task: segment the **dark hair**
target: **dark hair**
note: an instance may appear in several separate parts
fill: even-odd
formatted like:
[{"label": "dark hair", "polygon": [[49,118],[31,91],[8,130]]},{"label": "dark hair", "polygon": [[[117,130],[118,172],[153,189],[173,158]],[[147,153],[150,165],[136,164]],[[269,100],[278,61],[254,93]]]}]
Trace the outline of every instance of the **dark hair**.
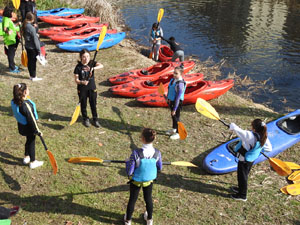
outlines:
[{"label": "dark hair", "polygon": [[77,62],[81,62],[81,59],[84,54],[87,53],[90,55],[90,52],[86,49],[82,49],[79,54],[80,56],[80,61]]},{"label": "dark hair", "polygon": [[157,23],[153,23],[152,28],[152,29],[155,28],[157,29],[158,28],[158,24]]},{"label": "dark hair", "polygon": [[256,119],[254,120],[253,120],[251,124],[252,124],[252,128],[256,131],[255,132],[259,134],[260,138],[259,142],[260,142],[261,147],[265,144],[267,137],[267,127],[264,122],[260,119]]},{"label": "dark hair", "polygon": [[175,41],[175,38],[173,36],[168,39],[171,41]]},{"label": "dark hair", "polygon": [[13,8],[10,6],[6,6],[3,11],[3,16],[5,17],[12,18],[12,16]]},{"label": "dark hair", "polygon": [[16,85],[14,85],[13,90],[13,101],[16,105],[21,106],[24,100],[25,94],[25,90],[27,89],[27,85],[24,83],[20,83]]},{"label": "dark hair", "polygon": [[142,134],[141,134],[144,139],[146,143],[149,143],[153,142],[156,136],[156,131],[155,131],[150,128],[145,128],[142,130]]},{"label": "dark hair", "polygon": [[35,15],[31,12],[27,12],[26,15],[25,19],[23,23],[22,30],[22,31],[23,36],[27,25],[29,22],[30,21],[34,21],[35,19]]},{"label": "dark hair", "polygon": [[178,66],[176,67],[175,67],[174,71],[177,70],[181,73],[182,76],[184,73],[184,68],[183,70],[182,66]]}]

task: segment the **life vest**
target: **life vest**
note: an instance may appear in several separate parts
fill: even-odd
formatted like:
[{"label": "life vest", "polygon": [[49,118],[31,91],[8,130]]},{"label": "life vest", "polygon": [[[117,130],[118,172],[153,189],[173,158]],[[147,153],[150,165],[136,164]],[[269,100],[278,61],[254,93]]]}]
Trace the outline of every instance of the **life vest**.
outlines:
[{"label": "life vest", "polygon": [[183,80],[179,80],[175,82],[174,83],[174,79],[173,77],[170,81],[168,88],[168,94],[167,98],[172,101],[175,101],[178,91],[178,87],[179,83],[184,83],[184,89],[180,97],[180,100],[184,101],[184,95],[186,87],[186,82]]},{"label": "life vest", "polygon": [[132,178],[134,181],[141,182],[145,182],[150,181],[156,179],[157,175],[157,168],[156,163],[158,159],[159,155],[159,151],[156,149],[155,148],[155,152],[152,158],[144,158],[143,149],[138,149],[137,152],[139,156],[139,160],[137,160],[136,167]]},{"label": "life vest", "polygon": [[155,32],[152,28],[151,35],[151,37],[154,39],[159,38],[161,35],[161,30],[159,27]]},{"label": "life vest", "polygon": [[[23,125],[26,125],[27,124],[27,120],[25,116],[24,115],[20,113],[19,108],[20,107],[16,105],[13,101],[12,99],[11,104],[12,109],[15,119],[16,117],[17,122]],[[36,106],[34,102],[29,99],[25,101],[29,101],[33,107],[33,110],[36,121],[38,119],[38,115],[36,110]]]}]

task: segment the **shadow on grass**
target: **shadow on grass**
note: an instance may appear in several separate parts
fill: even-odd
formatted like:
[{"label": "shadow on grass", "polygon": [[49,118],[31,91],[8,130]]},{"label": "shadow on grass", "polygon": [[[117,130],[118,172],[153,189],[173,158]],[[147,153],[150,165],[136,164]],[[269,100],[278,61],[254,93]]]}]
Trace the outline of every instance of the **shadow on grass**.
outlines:
[{"label": "shadow on grass", "polygon": [[5,172],[2,168],[0,168],[0,172],[4,180],[11,190],[16,191],[20,191],[21,189],[21,187],[17,180],[16,180],[12,177],[6,173]]},{"label": "shadow on grass", "polygon": [[10,165],[15,165],[24,166],[24,164],[22,162],[23,159],[21,158],[19,158],[9,154],[10,153],[2,152],[0,150],[0,162],[3,163]]},{"label": "shadow on grass", "polygon": [[64,129],[64,126],[57,124],[51,124],[45,123],[41,123],[42,125],[51,129],[57,130],[61,130]]},{"label": "shadow on grass", "polygon": [[104,86],[110,87],[114,85],[112,84],[107,80],[105,80],[101,82],[100,81],[99,85]]},{"label": "shadow on grass", "polygon": [[[8,63],[7,61],[7,65],[5,65],[2,63],[0,63],[0,68],[1,76],[4,76],[13,78],[24,79],[28,79],[29,81],[29,75],[27,76],[23,76],[18,74],[10,73],[8,67]],[[20,68],[21,71],[24,71],[22,70],[24,69]]]}]

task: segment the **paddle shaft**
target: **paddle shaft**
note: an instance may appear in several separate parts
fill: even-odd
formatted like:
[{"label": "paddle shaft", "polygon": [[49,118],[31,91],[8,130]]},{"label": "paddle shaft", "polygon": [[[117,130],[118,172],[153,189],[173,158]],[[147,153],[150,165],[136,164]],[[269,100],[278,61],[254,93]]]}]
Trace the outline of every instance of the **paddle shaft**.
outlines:
[{"label": "paddle shaft", "polygon": [[47,145],[46,144],[42,136],[42,135],[39,134],[38,136],[39,136],[42,143],[46,151],[48,151]]}]

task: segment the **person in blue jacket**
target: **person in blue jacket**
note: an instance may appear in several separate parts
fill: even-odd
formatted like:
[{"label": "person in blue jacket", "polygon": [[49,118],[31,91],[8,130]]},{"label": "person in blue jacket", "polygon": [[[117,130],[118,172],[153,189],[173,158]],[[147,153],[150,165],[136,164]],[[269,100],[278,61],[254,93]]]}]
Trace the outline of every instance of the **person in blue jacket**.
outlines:
[{"label": "person in blue jacket", "polygon": [[35,143],[36,135],[43,135],[39,131],[38,126],[37,128],[36,120],[38,120],[38,115],[36,110],[36,106],[34,102],[27,98],[29,95],[29,89],[25,83],[20,83],[13,86],[13,98],[11,101],[11,105],[14,116],[18,123],[18,128],[19,132],[22,136],[26,136],[25,151],[25,156],[23,160],[23,164],[29,164],[29,167],[32,169],[43,165],[43,161],[39,161],[35,159]]},{"label": "person in blue jacket", "polygon": [[261,119],[256,119],[251,122],[252,131],[243,130],[233,123],[230,124],[230,130],[234,131],[240,139],[238,143],[235,148],[235,152],[237,152],[237,156],[239,160],[238,163],[237,175],[238,183],[238,187],[231,187],[231,189],[235,194],[231,195],[232,199],[238,200],[247,201],[247,192],[248,176],[254,162],[259,156],[262,151],[272,151],[272,146],[267,136],[267,126]]},{"label": "person in blue jacket", "polygon": [[181,64],[181,66],[175,68],[174,71],[173,78],[171,79],[168,87],[167,102],[170,108],[171,112],[172,121],[173,121],[172,129],[167,130],[166,134],[171,136],[169,137],[173,140],[179,139],[178,127],[178,123],[180,120],[180,114],[182,106],[182,103],[184,99],[184,95],[186,87],[186,84],[182,76],[183,76],[184,72],[183,68],[183,64]]},{"label": "person in blue jacket", "polygon": [[152,45],[152,49],[151,51],[155,54],[152,54],[152,58],[156,61],[158,61],[159,57],[159,51],[161,44],[161,36],[163,36],[163,31],[161,27],[160,27],[158,23],[154,23],[150,32],[150,42]]},{"label": "person in blue jacket", "polygon": [[152,143],[155,139],[156,135],[155,131],[149,128],[144,128],[141,134],[141,140],[143,144],[141,148],[133,150],[129,160],[126,161],[126,171],[129,178],[130,176],[130,195],[126,213],[124,217],[124,221],[125,225],[131,225],[131,220],[134,209],[135,204],[138,198],[138,196],[141,186],[143,189],[144,199],[146,203],[146,210],[144,214],[144,218],[148,225],[152,225],[153,223],[152,215],[153,211],[152,190],[153,186],[153,182],[157,177],[157,172],[162,171],[162,159],[160,151],[154,148]]}]

